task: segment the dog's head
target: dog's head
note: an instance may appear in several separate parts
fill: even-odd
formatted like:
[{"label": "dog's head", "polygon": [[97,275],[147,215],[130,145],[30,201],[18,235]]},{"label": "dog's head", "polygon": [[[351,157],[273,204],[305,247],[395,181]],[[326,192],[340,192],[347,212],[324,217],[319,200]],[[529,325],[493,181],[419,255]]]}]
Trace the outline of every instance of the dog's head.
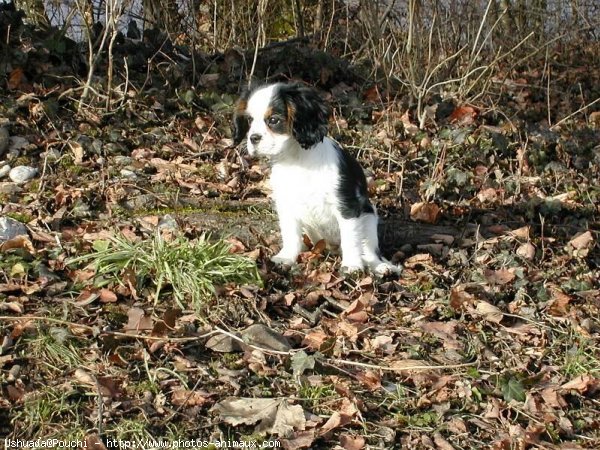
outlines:
[{"label": "dog's head", "polygon": [[279,83],[261,87],[243,94],[237,103],[233,121],[233,134],[234,144],[238,144],[246,138],[248,151],[251,155],[256,155],[274,156],[284,151],[295,140],[302,148],[307,149],[322,141],[328,130],[329,109],[326,103],[317,90],[298,83]]}]

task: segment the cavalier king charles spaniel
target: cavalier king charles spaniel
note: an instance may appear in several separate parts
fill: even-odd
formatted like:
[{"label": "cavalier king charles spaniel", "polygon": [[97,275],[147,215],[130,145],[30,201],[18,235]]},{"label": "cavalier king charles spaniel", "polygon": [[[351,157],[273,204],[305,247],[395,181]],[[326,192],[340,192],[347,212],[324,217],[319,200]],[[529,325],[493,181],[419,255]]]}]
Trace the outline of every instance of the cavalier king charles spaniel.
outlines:
[{"label": "cavalier king charles spaniel", "polygon": [[342,248],[342,269],[349,273],[367,268],[378,275],[400,272],[399,268],[382,257],[378,245],[377,225],[378,221],[376,210],[368,198],[367,183],[363,170],[354,157],[328,136],[329,107],[316,89],[297,83],[278,83],[260,87],[244,93],[237,103],[233,121],[233,139],[236,146],[246,138],[248,154],[267,157],[271,165],[270,183],[277,211],[283,244],[280,252],[270,259],[275,263],[289,265],[294,264],[303,247],[303,232],[313,244],[322,239],[330,246]]}]

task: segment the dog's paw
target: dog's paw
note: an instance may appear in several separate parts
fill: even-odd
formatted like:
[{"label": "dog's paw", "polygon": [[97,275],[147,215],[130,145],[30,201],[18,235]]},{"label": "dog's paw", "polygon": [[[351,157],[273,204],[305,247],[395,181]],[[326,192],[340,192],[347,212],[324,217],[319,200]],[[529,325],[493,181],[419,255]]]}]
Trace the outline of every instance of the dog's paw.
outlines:
[{"label": "dog's paw", "polygon": [[364,269],[362,262],[342,261],[341,270],[342,273],[348,275],[356,274],[362,272]]},{"label": "dog's paw", "polygon": [[287,266],[290,266],[296,263],[297,259],[297,255],[295,256],[281,252],[279,252],[279,253],[271,257],[271,261],[276,264]]},{"label": "dog's paw", "polygon": [[382,261],[375,265],[371,270],[375,275],[382,277],[394,274],[395,275],[400,274],[403,267],[394,265],[386,261]]}]

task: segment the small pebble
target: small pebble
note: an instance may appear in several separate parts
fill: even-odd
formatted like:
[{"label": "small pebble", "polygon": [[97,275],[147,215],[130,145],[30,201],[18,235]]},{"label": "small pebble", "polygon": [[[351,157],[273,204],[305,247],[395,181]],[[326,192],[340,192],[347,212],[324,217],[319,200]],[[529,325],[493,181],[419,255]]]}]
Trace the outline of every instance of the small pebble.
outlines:
[{"label": "small pebble", "polygon": [[59,160],[61,156],[61,152],[57,149],[53,148],[54,149],[49,149],[44,155],[48,162],[55,162]]},{"label": "small pebble", "polygon": [[20,222],[16,220],[9,217],[0,217],[0,242],[4,242],[13,238],[20,235],[27,235],[28,231],[26,227]]},{"label": "small pebble", "polygon": [[169,214],[165,214],[160,220],[158,224],[158,229],[165,230],[174,230],[178,229],[178,225],[177,222],[173,216]]},{"label": "small pebble", "polygon": [[136,173],[130,170],[126,169],[122,169],[120,172],[121,176],[124,176],[122,177],[133,179],[137,178],[137,177]]},{"label": "small pebble", "polygon": [[10,165],[7,165],[0,167],[0,178],[6,177],[5,176],[9,173],[11,169]]},{"label": "small pebble", "polygon": [[36,176],[39,171],[35,168],[27,166],[18,166],[11,169],[9,173],[9,178],[14,182],[18,184],[22,184],[28,181]]},{"label": "small pebble", "polygon": [[118,155],[114,157],[114,160],[113,160],[116,165],[119,165],[124,166],[132,163],[132,158],[128,156]]}]

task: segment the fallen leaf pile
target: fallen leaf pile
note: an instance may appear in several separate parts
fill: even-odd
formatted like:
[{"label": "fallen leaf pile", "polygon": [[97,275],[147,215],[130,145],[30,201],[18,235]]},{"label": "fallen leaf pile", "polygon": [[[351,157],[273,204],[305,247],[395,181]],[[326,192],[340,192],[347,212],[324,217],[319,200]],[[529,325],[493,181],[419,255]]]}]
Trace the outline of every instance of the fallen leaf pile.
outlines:
[{"label": "fallen leaf pile", "polygon": [[[77,112],[76,83],[61,75],[71,67],[56,55],[13,38],[4,52],[11,61],[0,95],[0,438],[84,440],[91,447],[104,449],[109,439],[141,442],[147,439],[264,442],[276,439],[282,448],[391,449],[600,449],[600,189],[599,111],[587,111],[550,130],[527,116],[548,106],[533,93],[540,74],[523,68],[501,67],[494,109],[431,99],[431,114],[420,129],[414,109],[396,101],[383,85],[360,85],[353,79],[327,78],[337,121],[331,133],[361,160],[368,173],[370,193],[378,208],[383,254],[404,267],[400,276],[378,279],[367,273],[346,276],[340,272],[340,258],[322,242],[309,242],[292,269],[277,267],[269,259],[280,247],[277,221],[269,199],[268,165],[231,146],[230,117],[240,78],[206,74],[198,91],[172,54],[157,53],[150,70],[130,70],[130,92],[123,93],[123,104],[107,113],[97,99]],[[147,274],[111,259],[111,270],[101,271],[94,258],[78,263],[84,255],[101,255],[115,236],[134,246],[159,236],[166,242],[188,242],[203,236],[227,241],[227,255],[238,255],[258,269],[260,281],[207,285],[200,308],[177,296],[166,265]],[[552,76],[552,101],[568,90],[565,79],[598,76],[576,60]],[[32,178],[14,181],[6,167],[29,167]],[[569,107],[565,96],[556,111]]]}]

